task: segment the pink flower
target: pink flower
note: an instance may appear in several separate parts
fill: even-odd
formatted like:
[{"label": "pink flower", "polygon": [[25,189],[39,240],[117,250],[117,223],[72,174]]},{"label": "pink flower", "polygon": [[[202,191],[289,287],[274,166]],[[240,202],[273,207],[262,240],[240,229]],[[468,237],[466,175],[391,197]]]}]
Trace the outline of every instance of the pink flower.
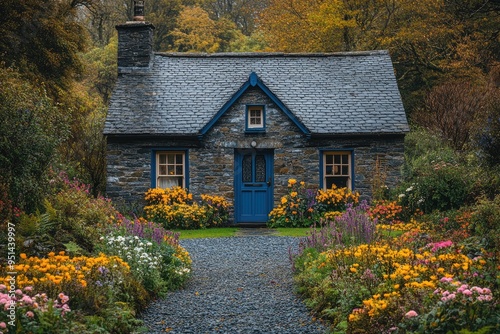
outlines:
[{"label": "pink flower", "polygon": [[483,294],[483,289],[479,287],[475,286],[471,288],[471,290],[476,292],[480,294]]},{"label": "pink flower", "polygon": [[0,290],[5,290],[6,288],[7,287],[3,284],[0,284]]},{"label": "pink flower", "polygon": [[32,318],[34,317],[34,313],[32,311],[28,311],[26,314],[27,317]]},{"label": "pink flower", "polygon": [[472,292],[470,290],[466,289],[463,291],[462,290],[462,294],[466,295],[467,296],[471,296],[472,294]]},{"label": "pink flower", "polygon": [[445,283],[449,283],[454,279],[447,277],[442,277],[440,280],[440,282]]},{"label": "pink flower", "polygon": [[405,314],[405,317],[408,318],[412,318],[418,316],[418,313],[416,311],[412,310],[411,310]]},{"label": "pink flower", "polygon": [[0,322],[0,328],[4,329],[8,327],[7,326],[5,322]]},{"label": "pink flower", "polygon": [[18,289],[14,292],[18,295],[22,295],[23,294],[22,290]]},{"label": "pink flower", "polygon": [[23,289],[28,292],[29,292],[33,290],[33,287],[29,286],[27,286]]},{"label": "pink flower", "polygon": [[27,304],[31,305],[33,302],[31,298],[29,296],[25,295],[21,300],[21,302],[23,302]]}]

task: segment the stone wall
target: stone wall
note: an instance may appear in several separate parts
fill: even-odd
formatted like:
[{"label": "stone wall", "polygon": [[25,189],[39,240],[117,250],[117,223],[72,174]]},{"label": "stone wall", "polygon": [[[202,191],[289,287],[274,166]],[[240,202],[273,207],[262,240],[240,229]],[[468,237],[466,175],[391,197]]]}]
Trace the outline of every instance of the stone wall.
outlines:
[{"label": "stone wall", "polygon": [[[284,113],[272,103],[268,97],[256,87],[248,91],[225,113],[205,136],[202,141],[174,140],[167,138],[129,141],[108,140],[108,172],[107,195],[112,198],[118,198],[128,202],[142,200],[145,192],[151,185],[151,170],[152,150],[160,148],[178,148],[188,149],[189,169],[189,190],[197,197],[203,193],[222,195],[232,202],[234,198],[234,161],[236,149],[250,149],[252,140],[257,143],[256,149],[274,150],[274,195],[275,205],[279,202],[280,197],[286,193],[288,179],[294,178],[300,181],[305,181],[310,188],[318,188],[320,182],[319,149],[354,150],[355,190],[360,192],[364,197],[370,197],[378,160],[382,167],[378,172],[384,177],[386,186],[394,186],[399,178],[401,166],[403,162],[403,137],[395,138],[378,138],[368,137],[332,139],[308,139]],[[266,122],[266,133],[245,133],[245,113],[247,104],[265,104]]]}]

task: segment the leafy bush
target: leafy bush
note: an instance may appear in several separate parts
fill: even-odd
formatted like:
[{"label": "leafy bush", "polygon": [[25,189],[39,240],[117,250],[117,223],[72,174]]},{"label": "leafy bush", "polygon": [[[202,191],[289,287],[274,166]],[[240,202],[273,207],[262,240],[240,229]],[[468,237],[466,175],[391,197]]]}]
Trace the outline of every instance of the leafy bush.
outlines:
[{"label": "leafy bush", "polygon": [[45,212],[28,215],[22,214],[19,219],[20,247],[27,255],[43,256],[50,251],[66,251],[68,243],[77,246],[78,251],[86,255],[90,255],[101,234],[100,231],[116,213],[111,201],[102,197],[94,198],[90,193],[89,187],[76,180],[69,180],[65,174],[60,174],[52,180],[53,195],[47,197],[44,202]]},{"label": "leafy bush", "polygon": [[171,187],[173,188],[163,189],[158,188],[148,190],[145,196],[148,205],[144,207],[147,219],[162,224],[165,228],[172,229],[194,229],[220,226],[226,222],[229,215],[229,203],[223,198],[219,196],[202,195],[202,203],[193,202],[193,196],[187,190],[180,187]]},{"label": "leafy bush", "polygon": [[0,183],[5,184],[8,190],[8,198],[12,201],[14,206],[27,212],[32,213],[39,209],[48,190],[48,173],[50,164],[55,160],[57,146],[68,137],[68,127],[63,116],[58,111],[44,91],[24,81],[18,73],[11,69],[4,68],[3,64],[0,64]]},{"label": "leafy bush", "polygon": [[471,220],[470,230],[472,234],[481,237],[485,242],[485,246],[490,249],[495,251],[500,255],[500,195],[497,195],[492,201],[485,198],[481,199],[473,209]]},{"label": "leafy bush", "polygon": [[444,211],[448,210],[457,209],[464,205],[470,204],[472,189],[472,181],[468,176],[467,168],[458,166],[443,164],[435,164],[432,172],[420,175],[414,178],[411,184],[401,185],[398,196],[400,203],[404,208],[403,218],[407,218],[419,210],[425,213],[430,213],[436,210]]}]

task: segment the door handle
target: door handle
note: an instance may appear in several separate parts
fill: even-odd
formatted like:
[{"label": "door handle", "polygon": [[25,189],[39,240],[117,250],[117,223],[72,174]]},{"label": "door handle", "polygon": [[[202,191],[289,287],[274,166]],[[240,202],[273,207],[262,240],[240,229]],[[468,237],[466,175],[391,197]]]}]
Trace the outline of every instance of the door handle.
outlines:
[{"label": "door handle", "polygon": [[271,186],[271,179],[269,176],[267,183],[268,186]]}]

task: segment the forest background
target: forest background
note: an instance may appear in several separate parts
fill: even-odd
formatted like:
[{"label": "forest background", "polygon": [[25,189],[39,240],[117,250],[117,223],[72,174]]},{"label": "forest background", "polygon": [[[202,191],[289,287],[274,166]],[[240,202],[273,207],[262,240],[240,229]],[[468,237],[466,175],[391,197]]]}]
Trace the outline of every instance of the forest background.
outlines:
[{"label": "forest background", "polygon": [[[413,129],[422,129],[440,138],[455,151],[490,171],[497,171],[500,162],[500,0],[168,0],[145,0],[145,19],[155,25],[154,47],[156,51],[183,52],[332,52],[389,49],[407,114]],[[50,189],[49,181],[54,172],[64,171],[90,185],[94,195],[105,193],[106,168],[105,159],[106,143],[102,133],[108,102],[117,76],[116,60],[117,44],[115,25],[124,23],[132,18],[132,0],[1,0],[3,22],[0,26],[0,204],[0,210],[10,210],[15,207],[29,213],[41,208],[44,197]],[[12,211],[4,212],[4,218],[13,215]]]}]

